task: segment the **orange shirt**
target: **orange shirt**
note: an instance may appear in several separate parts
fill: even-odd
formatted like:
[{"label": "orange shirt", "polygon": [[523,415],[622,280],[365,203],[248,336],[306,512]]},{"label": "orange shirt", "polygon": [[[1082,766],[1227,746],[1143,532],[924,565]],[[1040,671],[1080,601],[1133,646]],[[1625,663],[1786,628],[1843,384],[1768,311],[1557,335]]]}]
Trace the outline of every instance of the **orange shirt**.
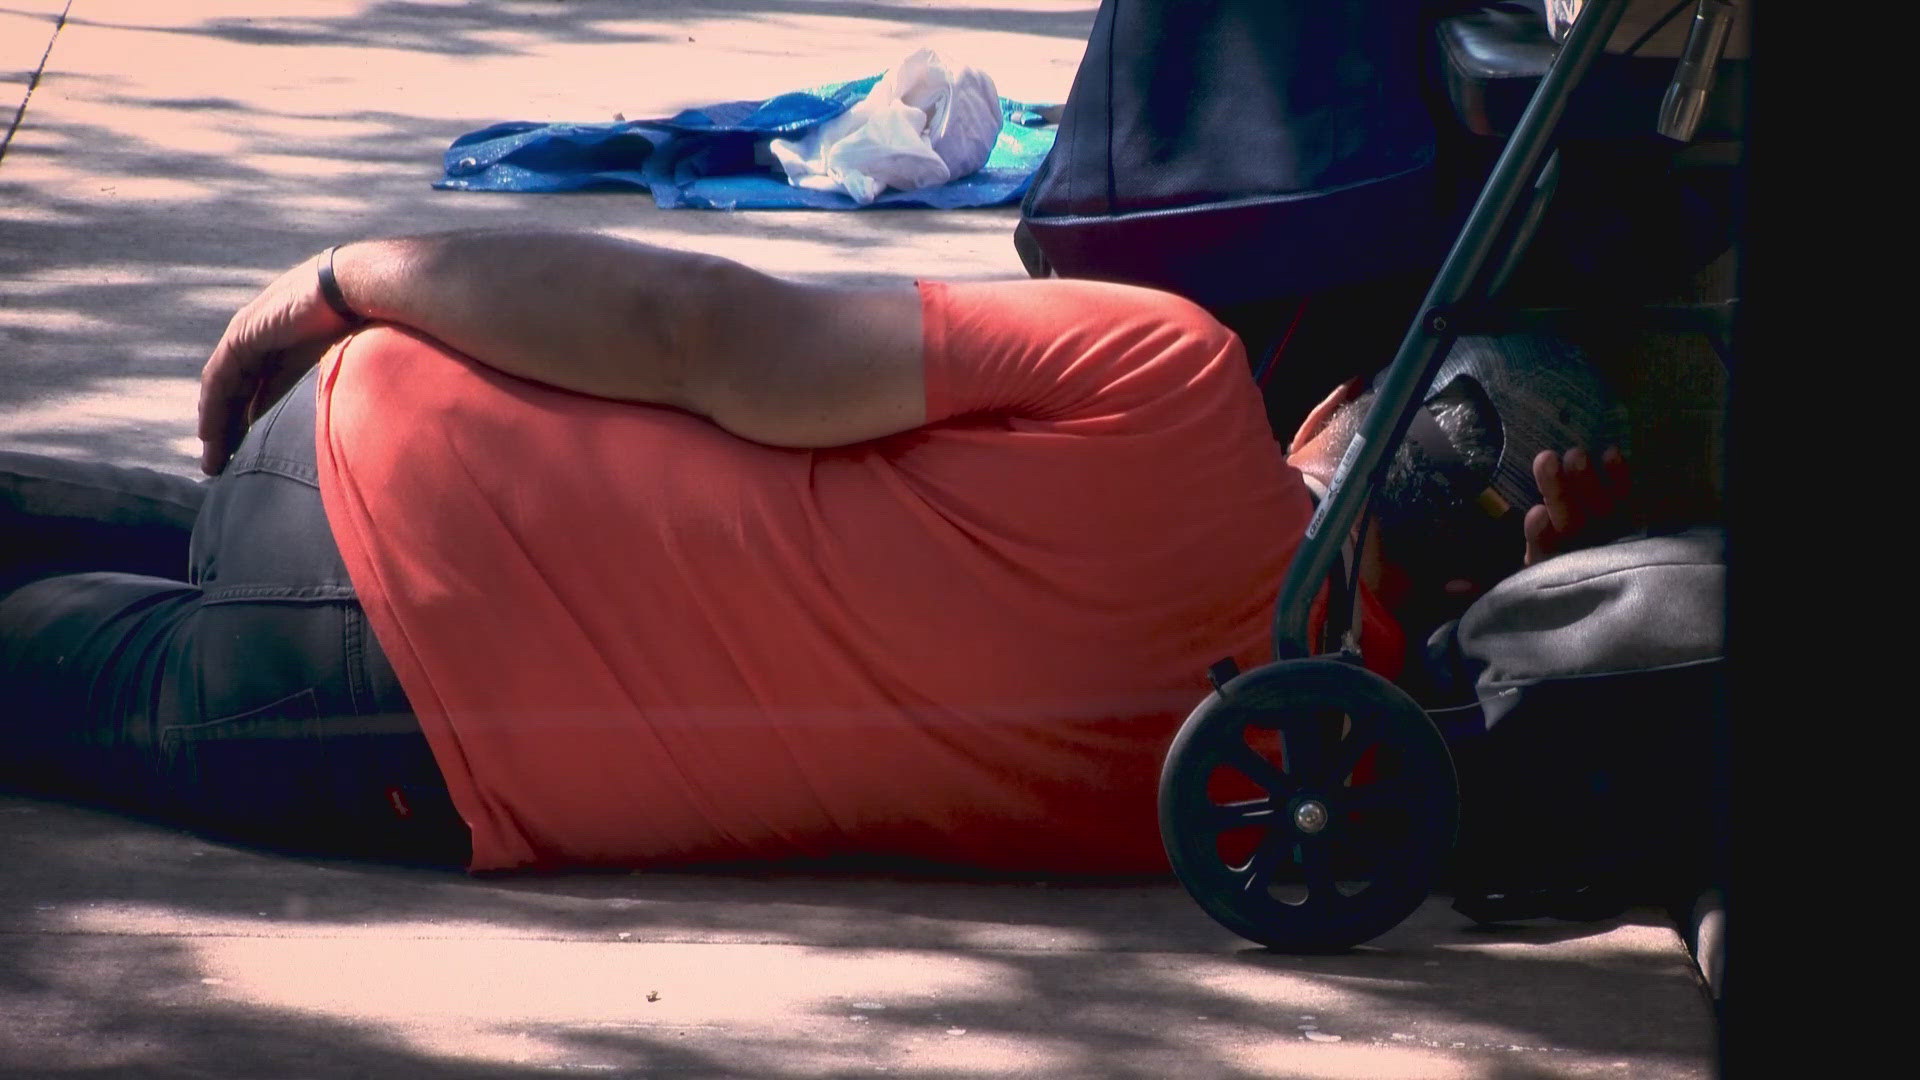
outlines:
[{"label": "orange shirt", "polygon": [[1163,293],[1103,283],[1055,281],[922,286],[928,426],[844,449],[796,450],[747,443],[688,413],[574,395],[505,376],[398,328],[359,332],[323,362],[317,435],[324,504],[352,578],[473,834],[473,869],[580,864],[648,865],[865,853],[1019,870],[1118,872],[1164,870],[1154,799],[1163,754],[1180,721],[1207,694],[1206,666],[1230,654],[1246,667],[1266,660],[1272,601],[1310,512],[1309,493],[1272,438],[1239,341],[1197,306]]}]

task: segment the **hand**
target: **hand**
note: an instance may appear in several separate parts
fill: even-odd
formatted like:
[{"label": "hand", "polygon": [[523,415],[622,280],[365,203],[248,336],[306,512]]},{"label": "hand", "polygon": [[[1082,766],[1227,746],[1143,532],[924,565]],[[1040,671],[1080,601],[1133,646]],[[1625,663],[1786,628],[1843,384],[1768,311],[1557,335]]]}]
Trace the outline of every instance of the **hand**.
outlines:
[{"label": "hand", "polygon": [[352,325],[325,302],[318,285],[318,255],[285,272],[233,316],[202,371],[197,433],[203,445],[201,468],[210,476],[224,469],[252,422],[280,399]]},{"label": "hand", "polygon": [[1561,455],[1549,450],[1538,453],[1533,463],[1533,474],[1544,502],[1529,509],[1524,519],[1525,547],[1524,564],[1530,566],[1552,556],[1603,541],[1624,532],[1631,476],[1620,450],[1610,447],[1602,454],[1597,470],[1584,450],[1574,449]]}]

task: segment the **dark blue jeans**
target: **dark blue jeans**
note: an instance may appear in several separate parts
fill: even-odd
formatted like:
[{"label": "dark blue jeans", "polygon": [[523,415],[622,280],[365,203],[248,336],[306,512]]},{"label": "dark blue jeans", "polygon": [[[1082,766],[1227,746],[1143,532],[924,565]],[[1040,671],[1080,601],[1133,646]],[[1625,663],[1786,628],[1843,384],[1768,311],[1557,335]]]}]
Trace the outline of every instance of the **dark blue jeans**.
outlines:
[{"label": "dark blue jeans", "polygon": [[316,480],[312,375],[253,426],[225,474],[205,483],[151,471],[0,452],[0,748],[0,783],[33,793],[102,804],[229,837],[301,851],[440,863],[465,863],[469,841],[408,702],[366,621],[326,522]]}]

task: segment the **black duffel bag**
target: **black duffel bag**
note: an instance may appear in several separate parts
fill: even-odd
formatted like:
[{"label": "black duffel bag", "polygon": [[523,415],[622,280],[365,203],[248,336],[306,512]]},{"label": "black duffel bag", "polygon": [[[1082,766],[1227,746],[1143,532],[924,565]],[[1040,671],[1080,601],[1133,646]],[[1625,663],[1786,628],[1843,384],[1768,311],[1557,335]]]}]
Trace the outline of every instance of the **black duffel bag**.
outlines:
[{"label": "black duffel bag", "polygon": [[1390,358],[1453,233],[1436,154],[1435,122],[1422,90],[1433,86],[1433,19],[1448,0],[1382,0],[1364,5],[1305,0],[1103,0],[1063,112],[1056,141],[1023,200],[1013,242],[1029,274],[1115,281],[1160,288],[1197,301],[1243,338],[1262,385],[1275,435],[1285,437],[1330,385],[1377,369]]},{"label": "black duffel bag", "polygon": [[1431,23],[1428,0],[1381,0],[1363,5],[1316,0],[1103,0],[1061,119],[1057,140],[1024,199],[1015,243],[1030,274],[1122,281],[1167,289],[1216,311],[1247,302],[1312,294],[1431,265],[1437,261],[1435,130],[1422,94],[1423,65],[1430,62]]},{"label": "black duffel bag", "polygon": [[1629,539],[1555,557],[1510,576],[1432,637],[1428,667],[1435,683],[1424,704],[1453,749],[1462,797],[1462,823],[1451,886],[1457,909],[1482,922],[1533,917],[1604,918],[1635,902],[1656,903],[1691,897],[1706,886],[1726,802],[1715,760],[1715,715],[1725,704],[1725,537],[1718,527],[1700,526],[1687,531]]}]

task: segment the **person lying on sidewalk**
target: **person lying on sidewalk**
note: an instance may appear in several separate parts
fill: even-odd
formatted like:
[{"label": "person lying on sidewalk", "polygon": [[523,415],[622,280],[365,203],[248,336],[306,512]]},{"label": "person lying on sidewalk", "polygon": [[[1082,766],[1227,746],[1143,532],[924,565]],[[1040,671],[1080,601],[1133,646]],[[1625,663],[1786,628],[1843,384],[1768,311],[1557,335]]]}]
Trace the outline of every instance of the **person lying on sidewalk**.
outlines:
[{"label": "person lying on sidewalk", "polygon": [[[1364,412],[1358,385],[1338,387],[1302,424],[1289,453],[1273,440],[1239,340],[1191,302],[1137,287],[1069,280],[852,287],[788,283],[726,260],[588,235],[527,230],[351,242],[296,265],[236,314],[203,370],[199,428],[210,482],[13,453],[0,455],[0,523],[17,555],[0,575],[0,671],[9,782],[295,849],[465,863],[471,870],[867,856],[1055,874],[1164,871],[1154,798],[1163,753],[1218,659],[1264,663],[1273,601],[1315,503]],[[1432,627],[1508,570],[1594,536],[1623,494],[1624,464],[1527,448],[1592,443],[1598,414],[1564,408],[1592,378],[1538,347],[1521,363],[1463,341],[1474,375],[1446,382],[1429,407],[1456,454],[1403,448],[1361,554],[1361,641],[1375,669],[1395,676]]]}]

